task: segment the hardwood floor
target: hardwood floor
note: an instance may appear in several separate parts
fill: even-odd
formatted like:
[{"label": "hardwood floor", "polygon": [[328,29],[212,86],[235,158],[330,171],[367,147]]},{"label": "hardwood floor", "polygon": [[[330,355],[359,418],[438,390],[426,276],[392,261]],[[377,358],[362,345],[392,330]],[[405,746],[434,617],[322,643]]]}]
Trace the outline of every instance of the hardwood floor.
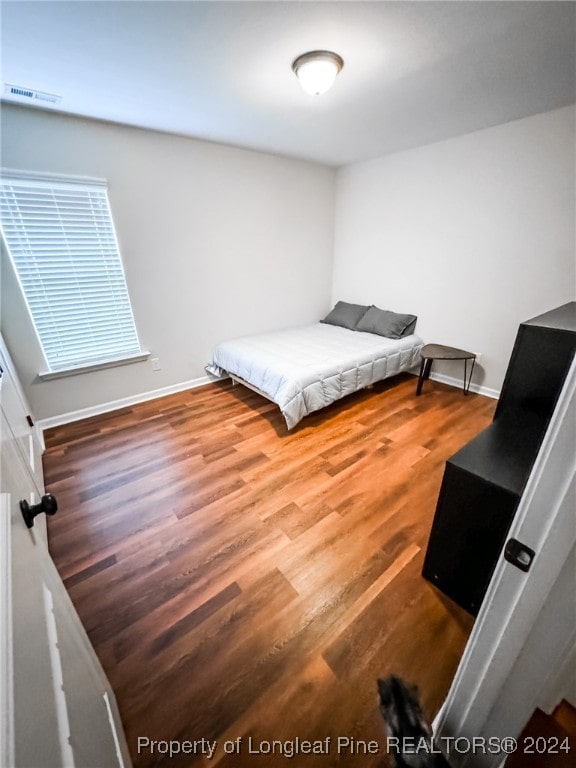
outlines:
[{"label": "hardwood floor", "polygon": [[[429,381],[422,397],[415,397],[416,378],[405,375],[350,397],[308,418],[288,433],[277,407],[248,390],[225,383],[211,385],[48,431],[44,462],[47,489],[57,496],[61,510],[49,522],[50,551],[115,690],[135,766],[217,765],[221,768],[296,766],[387,766],[385,738],[376,700],[376,678],[393,672],[418,685],[426,713],[431,719],[444,699],[471,628],[472,619],[420,577],[420,573],[445,459],[491,422],[496,401]],[[162,755],[170,740],[189,741],[183,747],[197,754]],[[377,742],[377,754],[366,754],[368,741]],[[304,754],[309,739],[316,754]]]}]

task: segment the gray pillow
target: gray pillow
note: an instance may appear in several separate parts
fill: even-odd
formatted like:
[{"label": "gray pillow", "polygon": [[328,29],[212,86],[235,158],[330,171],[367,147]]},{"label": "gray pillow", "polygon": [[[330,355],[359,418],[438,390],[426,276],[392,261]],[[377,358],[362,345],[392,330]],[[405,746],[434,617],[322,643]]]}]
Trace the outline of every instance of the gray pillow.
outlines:
[{"label": "gray pillow", "polygon": [[401,314],[380,309],[372,305],[361,318],[356,327],[357,331],[368,332],[394,339],[398,339],[413,333],[416,323],[417,317],[410,314]]},{"label": "gray pillow", "polygon": [[352,330],[356,330],[357,323],[369,309],[369,305],[359,305],[338,301],[330,313],[320,322],[343,327]]}]

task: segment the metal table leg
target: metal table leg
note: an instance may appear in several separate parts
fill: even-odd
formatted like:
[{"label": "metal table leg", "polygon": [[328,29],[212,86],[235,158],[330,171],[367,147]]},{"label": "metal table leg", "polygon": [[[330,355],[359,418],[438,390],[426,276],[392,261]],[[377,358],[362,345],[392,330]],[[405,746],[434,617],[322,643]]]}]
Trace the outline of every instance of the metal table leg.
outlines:
[{"label": "metal table leg", "polygon": [[432,363],[432,358],[425,358],[423,357],[421,361],[419,376],[416,393],[417,396],[421,394],[423,384],[424,380],[429,379]]},{"label": "metal table leg", "polygon": [[470,359],[472,360],[470,372],[469,376],[467,378],[467,366],[468,360],[466,357],[464,360],[464,371],[463,390],[463,394],[467,395],[469,391],[476,358],[474,357]]}]

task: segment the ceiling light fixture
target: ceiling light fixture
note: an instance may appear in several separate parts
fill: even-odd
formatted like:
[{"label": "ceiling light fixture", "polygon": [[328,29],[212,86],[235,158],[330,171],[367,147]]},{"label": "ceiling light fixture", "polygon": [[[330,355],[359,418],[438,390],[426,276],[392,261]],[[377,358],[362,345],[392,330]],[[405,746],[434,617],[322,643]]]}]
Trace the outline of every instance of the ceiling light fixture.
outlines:
[{"label": "ceiling light fixture", "polygon": [[337,75],[344,66],[344,61],[339,55],[333,52],[324,50],[318,50],[305,53],[297,57],[292,64],[292,69],[299,80],[305,92],[312,95],[319,95],[328,91],[333,84]]}]

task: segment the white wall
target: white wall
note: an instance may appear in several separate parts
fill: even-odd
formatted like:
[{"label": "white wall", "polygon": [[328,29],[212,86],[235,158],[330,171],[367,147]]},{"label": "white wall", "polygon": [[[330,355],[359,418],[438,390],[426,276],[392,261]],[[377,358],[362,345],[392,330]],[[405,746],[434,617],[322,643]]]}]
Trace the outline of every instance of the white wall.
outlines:
[{"label": "white wall", "polygon": [[335,171],[326,167],[165,134],[86,120],[3,104],[2,109],[2,165],[9,168],[106,178],[136,322],[143,346],[160,358],[162,370],[154,373],[149,362],[120,367],[47,382],[38,382],[37,372],[45,368],[28,315],[5,253],[2,265],[2,328],[36,418],[47,418],[202,377],[212,346],[225,338],[316,321],[329,309],[332,261]]},{"label": "white wall", "polygon": [[[333,297],[419,315],[417,331],[427,342],[445,343],[483,354],[481,367],[473,380],[490,390],[500,390],[519,322],[575,299],[575,134],[575,107],[568,107],[446,141],[342,168],[337,178],[335,249]],[[462,376],[459,366],[447,364],[437,370],[454,377]]]},{"label": "white wall", "polygon": [[[2,109],[2,165],[20,169],[107,177],[111,201],[139,331],[144,346],[160,359],[162,370],[154,373],[149,362],[41,383],[36,373],[44,367],[35,336],[5,254],[2,258],[2,327],[36,418],[46,418],[175,385],[200,377],[213,345],[224,338],[317,320],[339,298],[419,314],[418,331],[424,339],[459,346],[484,354],[474,382],[495,393],[500,389],[519,322],[575,298],[575,108],[569,107],[335,171],[325,167],[180,137],[69,117],[5,104]],[[460,378],[460,366],[446,365],[438,371]]]}]

